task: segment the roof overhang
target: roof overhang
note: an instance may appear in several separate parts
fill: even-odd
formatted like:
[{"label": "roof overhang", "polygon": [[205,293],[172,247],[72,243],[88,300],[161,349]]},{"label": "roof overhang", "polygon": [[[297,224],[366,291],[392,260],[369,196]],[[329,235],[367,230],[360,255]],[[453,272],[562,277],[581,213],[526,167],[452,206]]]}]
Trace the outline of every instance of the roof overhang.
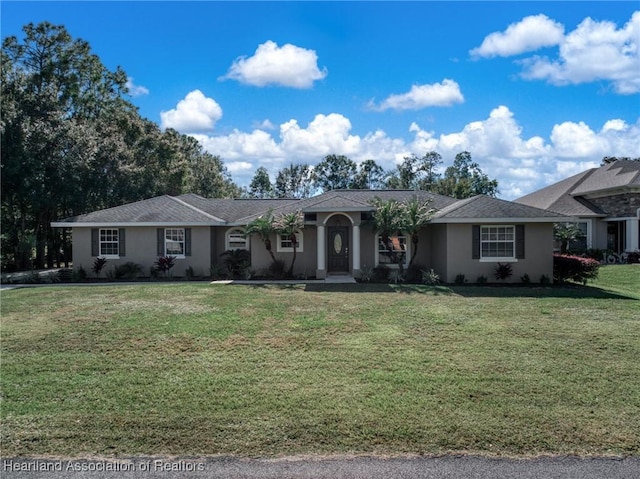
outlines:
[{"label": "roof overhang", "polygon": [[576,221],[576,218],[565,216],[560,216],[556,217],[526,218],[510,217],[512,218],[497,218],[493,217],[479,218],[434,218],[429,222],[433,224],[476,224],[481,223],[485,224],[514,223],[557,223],[561,222],[563,223]]},{"label": "roof overhang", "polygon": [[587,199],[592,199],[623,194],[632,193],[640,193],[640,186],[632,185],[626,185],[624,186],[618,186],[607,188],[584,191],[574,192],[570,193],[570,196],[575,197],[583,197]]},{"label": "roof overhang", "polygon": [[100,227],[104,228],[115,227],[182,227],[205,226],[225,226],[226,224],[215,223],[211,222],[204,223],[188,222],[108,222],[52,222],[51,226],[55,228],[93,228]]}]

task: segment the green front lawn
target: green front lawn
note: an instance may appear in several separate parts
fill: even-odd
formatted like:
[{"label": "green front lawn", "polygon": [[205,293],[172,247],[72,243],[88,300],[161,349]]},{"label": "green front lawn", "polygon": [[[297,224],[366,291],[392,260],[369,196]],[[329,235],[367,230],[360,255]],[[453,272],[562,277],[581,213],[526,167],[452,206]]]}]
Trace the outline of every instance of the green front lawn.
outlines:
[{"label": "green front lawn", "polygon": [[597,287],[538,288],[504,287],[394,287],[383,285],[238,286],[185,283],[36,288],[2,292],[1,423],[2,455],[194,455],[235,454],[245,456],[348,453],[386,454],[463,452],[496,455],[576,454],[581,455],[639,455],[640,443],[640,266],[609,266],[602,269]]}]

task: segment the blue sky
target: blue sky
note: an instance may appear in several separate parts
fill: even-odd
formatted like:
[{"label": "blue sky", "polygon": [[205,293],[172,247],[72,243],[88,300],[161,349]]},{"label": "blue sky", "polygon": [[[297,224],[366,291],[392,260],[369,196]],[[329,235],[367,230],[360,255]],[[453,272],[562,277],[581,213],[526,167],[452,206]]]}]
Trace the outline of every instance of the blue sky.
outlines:
[{"label": "blue sky", "polygon": [[640,8],[637,2],[211,2],[1,2],[2,37],[21,34],[22,25],[46,21],[64,25],[74,38],[84,38],[109,69],[121,66],[130,78],[130,99],[148,119],[198,138],[207,150],[221,157],[237,184],[248,185],[257,167],[265,166],[273,176],[289,163],[318,163],[327,154],[343,154],[358,162],[371,158],[389,170],[407,155],[438,151],[449,166],[458,152],[467,150],[488,176],[498,179],[501,198],[512,199],[599,164],[603,156],[640,156]]}]

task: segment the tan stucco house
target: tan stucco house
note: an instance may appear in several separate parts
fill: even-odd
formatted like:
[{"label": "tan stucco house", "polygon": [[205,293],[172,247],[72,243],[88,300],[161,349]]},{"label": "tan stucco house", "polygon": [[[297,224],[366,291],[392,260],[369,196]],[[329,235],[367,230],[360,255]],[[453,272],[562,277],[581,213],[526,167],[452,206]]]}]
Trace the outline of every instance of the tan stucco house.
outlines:
[{"label": "tan stucco house", "polygon": [[573,217],[575,221],[584,233],[584,248],[607,250],[617,253],[625,253],[640,251],[640,161],[619,160],[597,168],[590,169],[515,200],[518,203]]},{"label": "tan stucco house", "polygon": [[[526,205],[484,196],[460,200],[423,191],[390,190],[380,191],[358,190],[333,190],[311,198],[301,199],[208,199],[192,194],[157,197],[58,221],[52,226],[72,229],[74,267],[89,270],[97,256],[105,257],[112,266],[131,261],[148,269],[160,255],[176,255],[175,276],[181,276],[189,266],[198,274],[208,274],[211,265],[220,262],[220,254],[231,249],[250,250],[252,268],[259,274],[267,269],[271,260],[259,237],[244,237],[244,229],[249,222],[271,210],[276,215],[297,211],[304,213],[304,227],[297,236],[297,255],[294,274],[321,279],[334,274],[346,274],[358,277],[362,269],[385,264],[393,268],[376,232],[368,221],[373,210],[372,199],[407,201],[415,197],[422,201],[428,200],[437,211],[431,222],[420,232],[418,253],[415,262],[427,269],[433,268],[444,282],[454,282],[457,275],[462,274],[472,283],[480,275],[492,279],[497,262],[512,263],[513,274],[509,281],[518,282],[525,273],[534,281],[543,276],[553,278],[553,223],[568,220],[561,214]],[[293,252],[291,240],[274,235],[272,240],[274,254],[290,263]],[[403,251],[407,264],[412,253],[412,242],[400,232],[394,239],[394,244]]]}]

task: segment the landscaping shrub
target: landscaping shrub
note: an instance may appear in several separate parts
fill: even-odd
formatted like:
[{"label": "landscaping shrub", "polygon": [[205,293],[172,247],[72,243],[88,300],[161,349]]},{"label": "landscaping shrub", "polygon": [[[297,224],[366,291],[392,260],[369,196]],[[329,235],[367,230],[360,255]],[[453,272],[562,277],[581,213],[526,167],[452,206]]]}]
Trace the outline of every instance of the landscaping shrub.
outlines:
[{"label": "landscaping shrub", "polygon": [[527,284],[527,285],[531,283],[531,280],[528,274],[526,272],[520,279],[523,284]]},{"label": "landscaping shrub", "polygon": [[373,269],[367,265],[363,265],[360,270],[359,280],[362,282],[367,283],[371,282],[373,278]]},{"label": "landscaping shrub", "polygon": [[419,284],[423,282],[423,270],[425,270],[425,266],[421,265],[417,263],[413,263],[413,264],[409,266],[405,272],[405,282],[415,284]]},{"label": "landscaping shrub", "polygon": [[486,276],[482,275],[481,275],[477,277],[476,282],[479,285],[483,285],[487,284],[488,280]]},{"label": "landscaping shrub", "polygon": [[464,285],[467,281],[465,274],[463,274],[461,273],[457,275],[455,279],[455,284],[458,285]]},{"label": "landscaping shrub", "polygon": [[166,276],[170,276],[171,270],[175,264],[176,256],[166,255],[168,256],[162,256],[158,257],[154,264],[156,270],[163,273]]},{"label": "landscaping shrub", "polygon": [[234,249],[232,250],[228,250],[221,254],[224,266],[228,272],[228,276],[234,279],[245,279],[251,263],[251,255],[248,250]]},{"label": "landscaping shrub", "polygon": [[390,272],[391,271],[389,267],[385,265],[378,265],[380,266],[376,266],[373,270],[373,277],[374,281],[383,282],[388,282],[389,278]]},{"label": "landscaping shrub", "polygon": [[627,254],[627,263],[630,264],[636,264],[640,263],[640,252],[632,252]]},{"label": "landscaping shrub", "polygon": [[107,262],[106,258],[102,257],[96,257],[93,264],[92,269],[92,270],[96,275],[96,277],[99,277],[101,272],[106,264]]},{"label": "landscaping shrub", "polygon": [[560,255],[556,254],[554,257],[554,266],[553,271],[554,281],[561,283],[568,280],[584,284],[590,279],[597,279],[600,263],[596,260],[591,258],[587,258],[569,255]]},{"label": "landscaping shrub", "polygon": [[286,262],[282,259],[278,258],[270,264],[268,270],[269,275],[275,279],[280,279],[284,278],[286,270]]},{"label": "landscaping shrub", "polygon": [[607,251],[605,250],[600,249],[596,249],[590,248],[592,249],[587,249],[584,254],[585,257],[591,258],[600,261],[604,261],[607,255]]},{"label": "landscaping shrub", "polygon": [[505,280],[512,276],[513,272],[511,264],[507,263],[499,263],[495,266],[494,273],[494,277],[498,280]]},{"label": "landscaping shrub", "polygon": [[114,268],[114,279],[122,279],[133,280],[138,278],[142,274],[143,268],[142,266],[133,262],[126,262],[126,263],[119,265]]},{"label": "landscaping shrub", "polygon": [[432,269],[428,270],[430,271],[422,270],[422,282],[428,285],[435,286],[439,284],[440,282],[440,278],[438,274]]}]

